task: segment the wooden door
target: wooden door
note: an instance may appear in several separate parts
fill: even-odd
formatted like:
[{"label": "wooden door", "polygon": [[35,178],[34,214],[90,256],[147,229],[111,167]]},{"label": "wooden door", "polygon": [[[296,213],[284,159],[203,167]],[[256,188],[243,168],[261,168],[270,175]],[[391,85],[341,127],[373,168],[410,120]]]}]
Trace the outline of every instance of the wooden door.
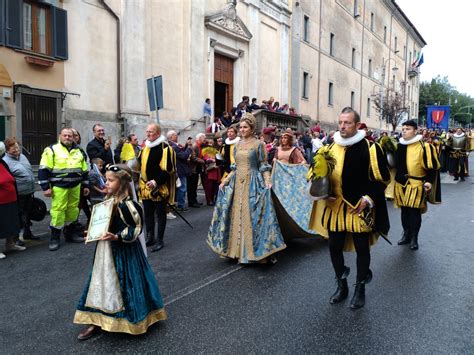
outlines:
[{"label": "wooden door", "polygon": [[46,147],[57,142],[57,98],[39,96],[27,94],[22,94],[21,100],[22,110],[22,144],[25,149],[23,152],[28,158],[32,165],[38,165],[43,151]]},{"label": "wooden door", "polygon": [[[234,60],[217,53],[215,53],[214,64],[214,79],[216,83],[226,84],[226,93],[225,102],[219,103],[215,102],[214,104],[218,107],[225,107],[225,111],[231,111],[233,104],[233,70]],[[216,112],[214,113],[220,115],[222,112]]]}]

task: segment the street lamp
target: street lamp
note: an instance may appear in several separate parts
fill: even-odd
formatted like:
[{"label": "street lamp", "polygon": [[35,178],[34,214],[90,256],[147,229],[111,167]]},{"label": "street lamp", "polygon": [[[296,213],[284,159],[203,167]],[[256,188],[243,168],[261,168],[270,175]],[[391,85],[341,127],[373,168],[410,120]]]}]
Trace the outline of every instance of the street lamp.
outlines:
[{"label": "street lamp", "polygon": [[379,131],[381,132],[382,128],[382,124],[384,109],[384,87],[385,83],[386,67],[387,63],[391,60],[394,60],[395,64],[395,65],[392,69],[393,71],[397,71],[398,67],[396,66],[396,62],[394,58],[389,58],[384,61],[382,69],[382,77],[381,82],[379,95],[381,104],[380,115]]}]

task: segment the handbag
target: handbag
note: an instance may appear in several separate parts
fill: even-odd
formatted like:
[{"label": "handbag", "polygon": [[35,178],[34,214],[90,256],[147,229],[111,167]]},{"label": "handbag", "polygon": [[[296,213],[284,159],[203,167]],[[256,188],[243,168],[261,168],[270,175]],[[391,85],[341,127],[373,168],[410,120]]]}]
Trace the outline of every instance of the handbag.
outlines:
[{"label": "handbag", "polygon": [[38,222],[42,221],[45,217],[47,213],[47,210],[46,203],[42,200],[38,198],[34,197],[31,204],[29,211],[29,218],[34,221]]}]

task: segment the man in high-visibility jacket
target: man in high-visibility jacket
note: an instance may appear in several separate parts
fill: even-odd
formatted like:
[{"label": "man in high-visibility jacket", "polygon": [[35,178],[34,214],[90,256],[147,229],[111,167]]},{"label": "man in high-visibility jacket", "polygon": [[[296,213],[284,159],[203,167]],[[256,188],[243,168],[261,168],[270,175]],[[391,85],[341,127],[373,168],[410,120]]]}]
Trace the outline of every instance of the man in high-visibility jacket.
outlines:
[{"label": "man in high-visibility jacket", "polygon": [[83,242],[83,238],[74,234],[74,230],[70,225],[77,220],[79,213],[79,202],[80,198],[81,184],[85,186],[84,190],[84,195],[89,195],[88,184],[88,171],[85,158],[80,148],[73,140],[73,131],[69,128],[63,128],[60,133],[59,142],[44,149],[41,159],[38,174],[38,178],[45,197],[51,197],[51,220],[50,225],[51,231],[51,235],[49,243],[49,250],[54,251],[59,248],[61,231],[64,227],[64,235],[67,241],[76,242]]}]

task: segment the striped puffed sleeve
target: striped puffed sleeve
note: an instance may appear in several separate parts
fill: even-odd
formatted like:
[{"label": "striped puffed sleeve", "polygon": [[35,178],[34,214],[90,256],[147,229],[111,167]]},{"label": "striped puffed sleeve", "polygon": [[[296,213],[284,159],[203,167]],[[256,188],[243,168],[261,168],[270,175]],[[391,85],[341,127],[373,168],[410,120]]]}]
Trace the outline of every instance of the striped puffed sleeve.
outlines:
[{"label": "striped puffed sleeve", "polygon": [[424,143],[423,148],[423,152],[422,167],[426,172],[426,181],[432,183],[436,177],[436,173],[440,168],[440,164],[438,156],[436,149],[433,145],[428,143]]},{"label": "striped puffed sleeve", "polygon": [[120,240],[124,242],[131,242],[135,241],[140,234],[142,230],[143,222],[143,211],[140,205],[136,202],[131,200],[127,200],[119,204],[118,210],[120,217],[125,224],[125,228],[118,232],[117,234]]},{"label": "striped puffed sleeve", "polygon": [[370,157],[370,180],[375,181],[381,182],[385,184],[389,184],[391,179],[390,172],[387,160],[385,153],[383,149],[379,143],[372,143],[369,149]]}]

